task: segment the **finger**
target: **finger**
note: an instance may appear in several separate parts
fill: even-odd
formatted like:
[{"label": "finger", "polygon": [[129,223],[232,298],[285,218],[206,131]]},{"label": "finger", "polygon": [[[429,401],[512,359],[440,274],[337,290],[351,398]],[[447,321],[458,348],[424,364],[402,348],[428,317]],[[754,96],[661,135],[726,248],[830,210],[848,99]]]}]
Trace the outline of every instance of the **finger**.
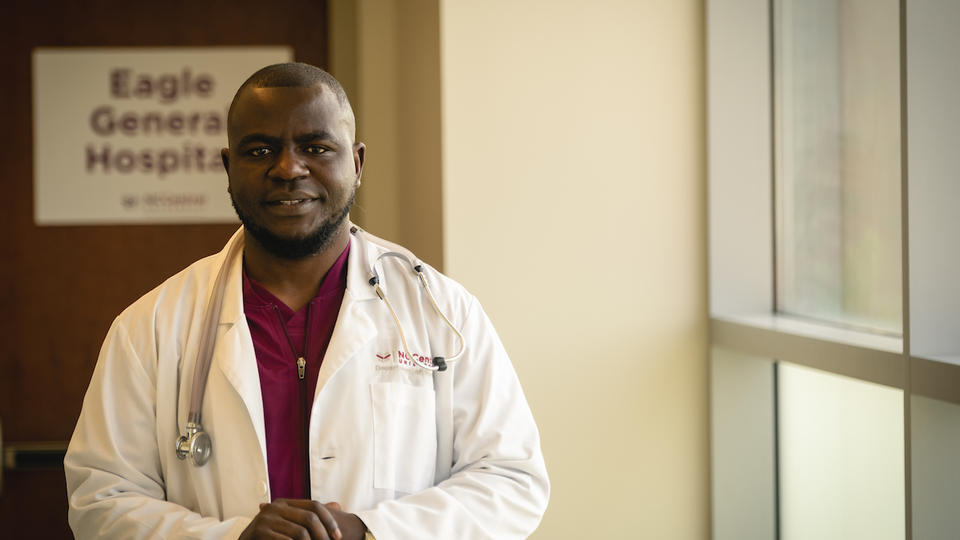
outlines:
[{"label": "finger", "polygon": [[277,500],[262,510],[263,520],[270,530],[274,530],[294,539],[315,540],[331,540],[332,536],[326,530],[327,525],[316,513],[311,501],[285,500]]},{"label": "finger", "polygon": [[252,538],[259,540],[264,538],[277,539],[310,540],[312,535],[302,526],[286,519],[281,515],[274,513],[262,514],[258,520]]},{"label": "finger", "polygon": [[330,509],[316,501],[308,500],[297,500],[290,501],[291,505],[311,511],[319,520],[325,530],[333,540],[342,540],[342,535],[339,526],[333,513]]},{"label": "finger", "polygon": [[326,531],[333,540],[342,540],[342,534],[339,528],[339,525],[331,509],[319,503],[315,502],[314,505],[314,511],[319,518],[326,530]]},{"label": "finger", "polygon": [[325,506],[333,510],[340,511],[342,511],[342,508],[340,504],[336,502],[329,502],[324,505]]}]

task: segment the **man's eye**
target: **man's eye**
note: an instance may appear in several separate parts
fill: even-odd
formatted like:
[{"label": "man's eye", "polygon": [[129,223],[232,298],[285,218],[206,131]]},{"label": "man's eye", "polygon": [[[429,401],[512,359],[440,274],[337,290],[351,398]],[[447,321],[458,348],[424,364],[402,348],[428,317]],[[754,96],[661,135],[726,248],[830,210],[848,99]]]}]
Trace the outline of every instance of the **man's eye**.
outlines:
[{"label": "man's eye", "polygon": [[247,152],[250,156],[257,157],[262,157],[267,155],[271,153],[270,149],[266,147],[259,147],[251,149]]},{"label": "man's eye", "polygon": [[310,145],[306,147],[306,151],[309,153],[316,154],[321,154],[327,151],[326,148],[320,146],[314,145]]}]

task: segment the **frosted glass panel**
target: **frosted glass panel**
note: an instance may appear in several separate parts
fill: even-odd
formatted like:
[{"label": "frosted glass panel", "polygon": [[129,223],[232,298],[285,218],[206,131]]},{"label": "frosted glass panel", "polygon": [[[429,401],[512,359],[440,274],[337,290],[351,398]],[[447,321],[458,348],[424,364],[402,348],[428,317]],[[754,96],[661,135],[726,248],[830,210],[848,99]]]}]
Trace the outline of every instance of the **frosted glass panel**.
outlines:
[{"label": "frosted glass panel", "polygon": [[898,0],[780,0],[775,2],[774,52],[776,220],[777,228],[777,309],[781,312],[897,334],[902,332],[901,298],[899,8]]},{"label": "frosted glass panel", "polygon": [[911,401],[913,525],[914,540],[956,540],[960,535],[960,513],[958,503],[960,499],[960,405],[913,395]]},{"label": "frosted glass panel", "polygon": [[788,364],[780,364],[779,369],[780,507],[782,540],[902,540],[905,536],[904,442],[903,394],[900,390]]},{"label": "frosted glass panel", "polygon": [[713,540],[772,540],[776,537],[775,476],[774,364],[772,360],[752,357],[714,347],[711,356],[711,400],[712,468]]}]

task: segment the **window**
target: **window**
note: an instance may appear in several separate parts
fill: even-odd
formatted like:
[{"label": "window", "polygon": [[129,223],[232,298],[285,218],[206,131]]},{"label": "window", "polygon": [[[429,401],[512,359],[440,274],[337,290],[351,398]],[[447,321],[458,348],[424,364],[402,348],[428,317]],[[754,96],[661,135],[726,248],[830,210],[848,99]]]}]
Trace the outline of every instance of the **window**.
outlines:
[{"label": "window", "polygon": [[960,286],[960,246],[953,237],[960,228],[960,182],[955,181],[960,161],[960,65],[954,59],[959,48],[960,3],[925,0],[707,0],[710,278],[714,538],[889,538],[926,539],[954,538],[960,527],[960,435]]},{"label": "window", "polygon": [[899,7],[896,0],[775,0],[773,21],[775,205],[777,260],[777,311],[901,335],[902,329],[902,298],[900,206],[901,166],[900,160]]}]

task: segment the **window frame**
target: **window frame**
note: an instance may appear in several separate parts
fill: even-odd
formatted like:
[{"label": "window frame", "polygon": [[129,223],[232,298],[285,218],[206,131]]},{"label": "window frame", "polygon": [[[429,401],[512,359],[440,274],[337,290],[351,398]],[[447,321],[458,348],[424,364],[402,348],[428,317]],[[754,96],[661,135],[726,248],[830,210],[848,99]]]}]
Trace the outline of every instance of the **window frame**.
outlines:
[{"label": "window frame", "polygon": [[[960,245],[950,236],[960,228],[960,212],[955,211],[960,189],[952,179],[960,168],[960,158],[949,151],[960,146],[960,112],[953,114],[960,91],[960,69],[949,64],[949,51],[960,46],[960,39],[949,34],[950,23],[960,19],[960,8],[935,0],[900,0],[901,250],[903,325],[901,338],[844,328],[776,313],[774,158],[773,25],[771,0],[708,0],[706,4],[709,310],[711,347],[774,361],[768,387],[748,389],[756,395],[776,395],[776,362],[784,361],[904,390],[905,538],[913,539],[911,467],[911,398],[916,395],[960,405],[960,330],[960,300],[960,288],[953,285],[960,272]],[[737,429],[769,430],[773,441],[769,447],[749,449],[755,459],[776,461],[776,426],[747,425],[711,410],[714,471],[725,464],[717,463],[719,431],[736,424]],[[774,469],[764,486],[744,499],[777,498],[777,477]],[[932,23],[944,8],[951,13],[940,26]],[[714,481],[714,509],[723,488]],[[770,361],[757,361],[756,369],[770,370]],[[715,538],[718,516],[714,515]]]}]

